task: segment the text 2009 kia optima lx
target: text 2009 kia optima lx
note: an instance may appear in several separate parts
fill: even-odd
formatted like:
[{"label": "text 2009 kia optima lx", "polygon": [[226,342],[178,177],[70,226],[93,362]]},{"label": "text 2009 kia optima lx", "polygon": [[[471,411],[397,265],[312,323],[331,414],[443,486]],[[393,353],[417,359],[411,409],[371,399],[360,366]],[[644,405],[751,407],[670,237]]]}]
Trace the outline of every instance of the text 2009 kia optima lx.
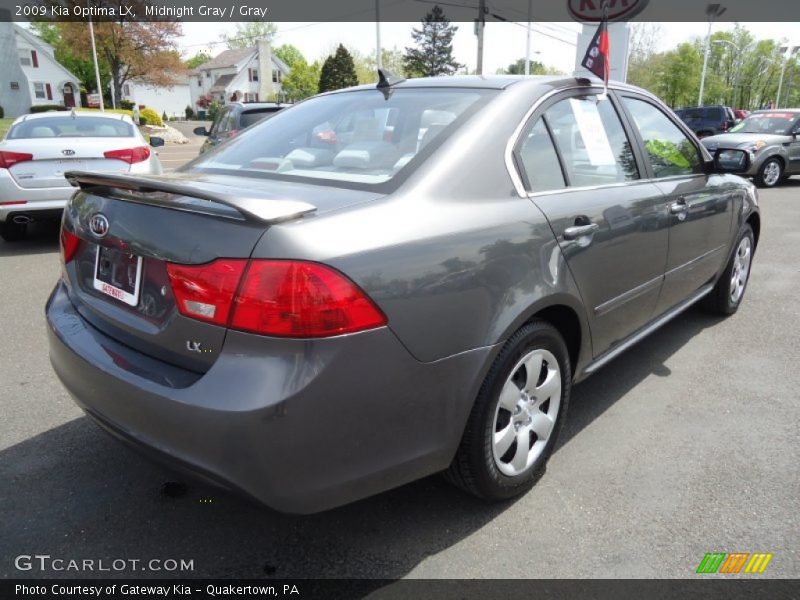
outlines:
[{"label": "text 2009 kia optima lx", "polygon": [[679,119],[646,91],[615,83],[606,97],[595,81],[571,78],[450,78],[404,81],[385,76],[379,85],[321,95],[285,110],[168,176],[132,176],[71,172],[67,176],[79,188],[65,210],[62,234],[64,272],[47,305],[52,363],[61,380],[87,414],[112,433],[163,458],[283,511],[305,513],[331,508],[442,470],[459,486],[485,499],[503,499],[526,491],[541,474],[565,419],[571,387],[697,300],[723,315],[735,312],[742,301],[761,224],[753,184],[729,173],[747,171],[747,152],[727,149],[711,157]]}]

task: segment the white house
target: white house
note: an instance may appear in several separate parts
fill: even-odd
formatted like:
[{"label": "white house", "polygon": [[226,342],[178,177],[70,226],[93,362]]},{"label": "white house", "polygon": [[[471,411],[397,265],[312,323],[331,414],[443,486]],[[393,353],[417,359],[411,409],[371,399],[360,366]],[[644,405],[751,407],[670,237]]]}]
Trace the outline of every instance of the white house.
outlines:
[{"label": "white house", "polygon": [[20,67],[27,81],[7,82],[11,90],[17,87],[22,91],[27,90],[30,99],[29,106],[54,104],[69,107],[80,107],[80,85],[77,77],[56,61],[53,47],[23,27],[14,24],[14,37],[16,49],[15,55],[0,58],[0,60],[14,60]]},{"label": "white house", "polygon": [[179,81],[171,86],[163,86],[154,84],[142,78],[133,79],[125,83],[122,87],[122,98],[132,102],[142,108],[146,106],[155,109],[160,116],[163,112],[170,116],[184,118],[186,106],[193,107],[189,84],[183,76]]},{"label": "white house", "polygon": [[267,101],[281,91],[281,81],[289,72],[289,67],[272,53],[270,45],[266,40],[259,40],[256,46],[248,48],[226,50],[213,59],[199,66],[190,72],[189,82],[191,94],[192,106],[196,111],[199,107],[197,103],[201,97],[209,97],[213,100],[225,102],[242,102]]}]

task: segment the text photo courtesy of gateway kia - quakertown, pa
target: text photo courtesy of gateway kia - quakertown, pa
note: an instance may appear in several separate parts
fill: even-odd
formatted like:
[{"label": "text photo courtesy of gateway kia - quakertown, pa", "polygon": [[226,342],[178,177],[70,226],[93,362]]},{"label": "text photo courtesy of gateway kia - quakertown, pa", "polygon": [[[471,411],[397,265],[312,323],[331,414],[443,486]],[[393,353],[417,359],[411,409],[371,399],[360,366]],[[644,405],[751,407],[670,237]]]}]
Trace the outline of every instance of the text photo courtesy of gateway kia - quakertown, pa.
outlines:
[{"label": "text photo courtesy of gateway kia - quakertown, pa", "polygon": [[194,0],[0,0],[0,507],[0,598],[204,598],[277,597],[310,599],[572,597],[800,598],[798,298],[800,280],[800,6],[782,1],[610,0],[298,0],[293,2]]}]

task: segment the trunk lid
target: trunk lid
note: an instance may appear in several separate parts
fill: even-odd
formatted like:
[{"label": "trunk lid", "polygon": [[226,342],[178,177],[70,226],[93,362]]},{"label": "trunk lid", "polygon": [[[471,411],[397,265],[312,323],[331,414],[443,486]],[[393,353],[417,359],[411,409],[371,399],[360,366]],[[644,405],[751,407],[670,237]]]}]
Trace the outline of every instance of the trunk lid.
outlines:
[{"label": "trunk lid", "polygon": [[[222,348],[227,328],[185,316],[178,311],[167,269],[168,263],[199,265],[221,258],[247,259],[264,233],[274,224],[308,217],[320,211],[311,199],[329,210],[376,197],[373,193],[331,189],[318,186],[295,184],[287,187],[278,182],[232,177],[191,177],[181,173],[155,177],[138,177],[70,172],[66,178],[80,188],[65,208],[63,227],[82,239],[74,257],[67,265],[65,276],[70,297],[82,317],[107,335],[141,352],[174,365],[203,373],[213,364]],[[112,287],[126,292],[127,298],[113,297],[101,290],[104,282],[113,282]],[[99,238],[93,220],[101,214],[107,224],[105,234]]]},{"label": "trunk lid", "polygon": [[5,143],[2,150],[32,154],[33,160],[16,163],[8,169],[15,181],[20,187],[30,189],[39,188],[66,187],[68,184],[64,176],[65,172],[76,170],[88,170],[104,173],[128,173],[132,165],[122,160],[104,157],[106,151],[131,148],[139,146],[146,146],[143,141],[130,138],[92,138],[62,138],[26,140],[15,143]]}]

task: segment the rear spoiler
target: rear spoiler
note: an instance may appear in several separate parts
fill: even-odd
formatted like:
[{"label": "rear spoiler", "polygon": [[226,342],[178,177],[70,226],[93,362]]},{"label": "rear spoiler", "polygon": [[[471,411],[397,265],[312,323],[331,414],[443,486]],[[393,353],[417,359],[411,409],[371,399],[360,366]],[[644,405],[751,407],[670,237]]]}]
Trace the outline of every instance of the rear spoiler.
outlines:
[{"label": "rear spoiler", "polygon": [[182,205],[168,199],[144,195],[148,193],[172,194],[211,201],[235,209],[246,219],[269,224],[295,219],[317,210],[315,206],[306,202],[255,196],[249,197],[218,191],[199,184],[189,184],[141,176],[133,176],[117,174],[105,174],[80,171],[68,171],[64,175],[71,185],[85,189],[100,187],[140,192],[142,195],[125,195],[121,200],[166,208],[175,210],[198,211],[197,206]]}]

